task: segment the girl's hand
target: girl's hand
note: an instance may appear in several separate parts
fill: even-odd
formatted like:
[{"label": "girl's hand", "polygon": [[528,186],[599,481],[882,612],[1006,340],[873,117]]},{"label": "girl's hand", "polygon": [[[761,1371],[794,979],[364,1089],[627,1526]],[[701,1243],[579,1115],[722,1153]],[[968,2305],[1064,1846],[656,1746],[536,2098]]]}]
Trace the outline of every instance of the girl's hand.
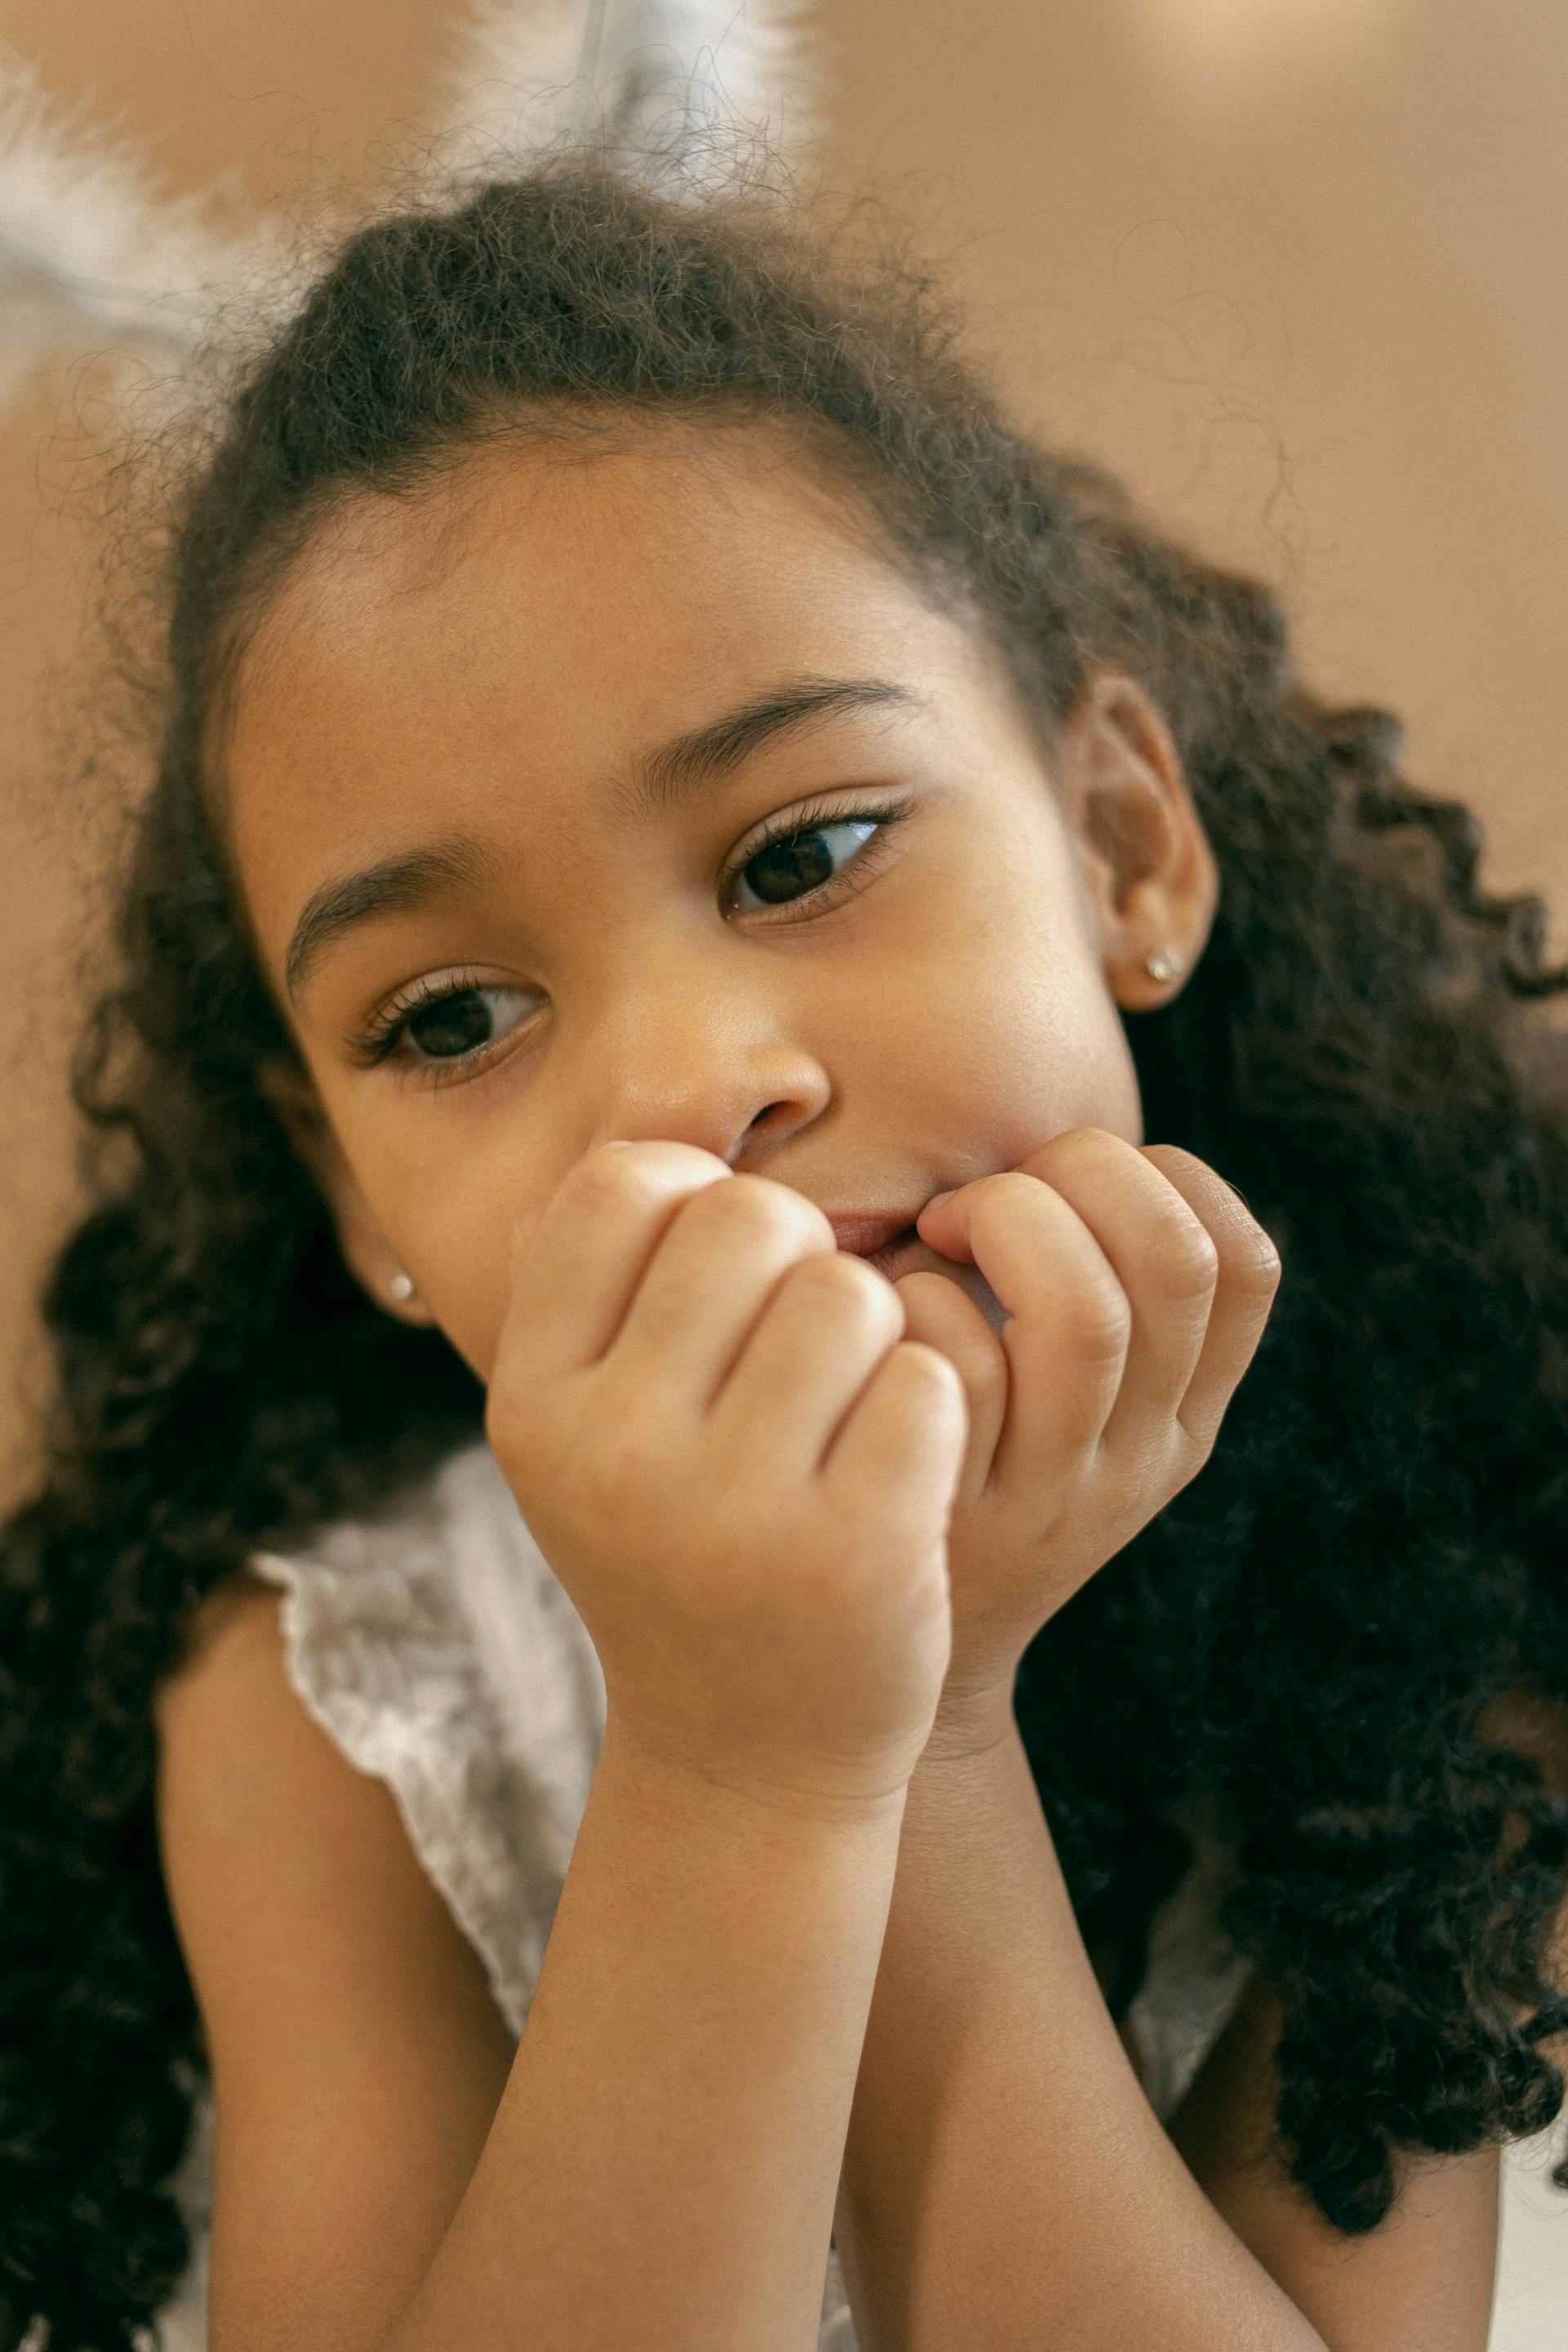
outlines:
[{"label": "girl's hand", "polygon": [[666,1760],[763,1796],[816,1802],[884,1797],[904,1785],[930,1733],[951,1652],[945,1532],[968,1430],[963,1386],[944,1355],[904,1338],[905,1310],[892,1285],[855,1256],[838,1253],[827,1218],[801,1194],[769,1180],[736,1175],[698,1147],[657,1141],[600,1147],[574,1165],[548,1202],[514,1232],[509,1305],[489,1385],[486,1431],[531,1532],[584,1620],[604,1666],[612,1720]]},{"label": "girl's hand", "polygon": [[970,1434],[948,1537],[954,1650],[942,1712],[957,1720],[970,1708],[983,1724],[1005,1719],[1018,1659],[1037,1630],[1193,1477],[1207,1459],[1228,1402],[1258,1342],[1280,1277],[1279,1253],[1236,1193],[1196,1157],[1172,1146],[1136,1147],[1103,1130],[1082,1127],[1059,1134],[1014,1171],[978,1179],[925,1208],[917,1224],[923,1240],[947,1257],[976,1264],[1009,1316],[999,1338],[957,1284],[926,1270],[899,1279],[910,1336],[937,1347],[961,1371],[970,1407]]}]

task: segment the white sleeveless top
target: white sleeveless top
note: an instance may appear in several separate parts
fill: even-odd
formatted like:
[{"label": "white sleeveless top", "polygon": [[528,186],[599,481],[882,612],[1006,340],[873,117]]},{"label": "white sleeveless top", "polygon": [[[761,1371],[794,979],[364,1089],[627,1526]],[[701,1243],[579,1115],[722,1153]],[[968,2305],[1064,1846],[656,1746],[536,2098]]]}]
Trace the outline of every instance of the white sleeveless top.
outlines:
[{"label": "white sleeveless top", "polygon": [[[389,1784],[419,1860],[485,1967],[497,2004],[513,2034],[521,2036],[604,1733],[605,1689],[596,1656],[582,1620],[533,1541],[489,1448],[481,1442],[451,1457],[431,1482],[384,1520],[334,1525],[298,1555],[255,1554],[255,1571],[283,1590],[281,1622],[288,1673],[306,1706],[353,1765]],[[1238,1997],[1247,1967],[1220,1936],[1212,1915],[1224,1856],[1194,1823],[1199,1859],[1156,1917],[1147,1980],[1130,2011],[1149,2071],[1149,2098],[1162,2119],[1172,2113]],[[159,2314],[165,2352],[205,2352],[213,2114],[204,2090],[184,2158],[172,2183],[193,2233],[193,2258],[178,2295]],[[857,2352],[836,2254],[829,2251],[818,2352]]]}]

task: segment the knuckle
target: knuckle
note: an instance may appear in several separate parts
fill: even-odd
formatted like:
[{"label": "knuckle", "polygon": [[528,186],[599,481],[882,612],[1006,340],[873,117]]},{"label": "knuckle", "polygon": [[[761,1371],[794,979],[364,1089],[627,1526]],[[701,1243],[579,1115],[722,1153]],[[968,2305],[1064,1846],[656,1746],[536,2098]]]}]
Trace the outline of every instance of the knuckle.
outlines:
[{"label": "knuckle", "polygon": [[1237,1202],[1235,1215],[1227,1220],[1221,1233],[1220,1277],[1228,1287],[1247,1297],[1271,1298],[1282,1275],[1281,1255],[1270,1234]]},{"label": "knuckle", "polygon": [[1139,1147],[1142,1156],[1167,1177],[1174,1169],[1200,1180],[1215,1181],[1215,1172],[1207,1164],[1184,1147],[1163,1142]]},{"label": "knuckle", "polygon": [[951,1362],[968,1392],[979,1402],[988,1404],[1005,1402],[1009,1379],[1006,1360],[998,1343],[984,1344],[983,1340],[964,1333],[935,1350],[947,1361]]},{"label": "knuckle", "polygon": [[832,1246],[833,1234],[826,1217],[805,1198],[774,1181],[752,1175],[733,1175],[727,1181],[708,1186],[690,1204],[698,1214],[721,1225],[760,1239],[773,1240],[785,1246],[818,1240]]},{"label": "knuckle", "polygon": [[1131,1310],[1124,1294],[1103,1284],[1079,1286],[1063,1303],[1063,1342],[1077,1360],[1096,1365],[1114,1363],[1125,1354],[1131,1334]]},{"label": "knuckle", "polygon": [[791,1268],[784,1278],[795,1290],[835,1308],[858,1310],[866,1319],[901,1331],[906,1320],[904,1304],[894,1288],[876,1270],[850,1253],[835,1251],[803,1259]]},{"label": "knuckle", "polygon": [[1017,1170],[998,1171],[975,1181],[973,1188],[975,1217],[986,1216],[993,1205],[1037,1194],[1040,1179]]},{"label": "knuckle", "polygon": [[1280,1255],[1274,1241],[1252,1213],[1241,1194],[1204,1160],[1180,1146],[1163,1144],[1142,1147],[1142,1156],[1170,1179],[1177,1172],[1212,1205],[1212,1218],[1220,1234],[1223,1269],[1226,1274],[1268,1289],[1278,1281],[1281,1269]]},{"label": "knuckle", "polygon": [[1109,1144],[1113,1145],[1116,1140],[1104,1129],[1087,1125],[1079,1125],[1062,1130],[1049,1139],[1034,1157],[1038,1160],[1065,1161],[1100,1156]]},{"label": "knuckle", "polygon": [[681,1214],[684,1222],[750,1230],[758,1223],[757,1205],[748,1181],[731,1176],[728,1181],[712,1184],[691,1195],[682,1206]]},{"label": "knuckle", "polygon": [[1281,1255],[1271,1236],[1253,1220],[1239,1257],[1237,1278],[1248,1290],[1261,1297],[1271,1297],[1279,1286],[1283,1270]]},{"label": "knuckle", "polygon": [[949,1359],[923,1341],[900,1340],[891,1347],[878,1368],[875,1381],[884,1398],[900,1414],[912,1418],[930,1442],[951,1440],[962,1445],[970,1425],[970,1405],[962,1379]]},{"label": "knuckle", "polygon": [[730,1173],[721,1160],[702,1148],[663,1139],[649,1139],[602,1145],[585,1155],[570,1172],[565,1181],[591,1200],[615,1203],[627,1201],[661,1200],[668,1197],[671,1174],[688,1178],[710,1190],[723,1189],[709,1180]]},{"label": "knuckle", "polygon": [[1220,1269],[1220,1253],[1211,1234],[1191,1212],[1173,1213],[1163,1219],[1147,1253],[1146,1272],[1168,1296],[1184,1298],[1205,1296],[1215,1286]]},{"label": "knuckle", "polygon": [[907,1379],[937,1393],[963,1403],[964,1395],[963,1380],[951,1360],[939,1349],[926,1342],[907,1339],[899,1341],[890,1353],[890,1360],[896,1360]]},{"label": "knuckle", "polygon": [[997,1171],[981,1181],[982,1197],[1015,1197],[1031,1192],[1039,1181],[1018,1170]]},{"label": "knuckle", "polygon": [[1218,1426],[1194,1428],[1178,1420],[1168,1478],[1171,1494],[1178,1493],[1195,1477],[1211,1456]]},{"label": "knuckle", "polygon": [[654,1173],[647,1160],[633,1150],[601,1150],[589,1154],[569,1173],[564,1184],[591,1209],[609,1209],[651,1195],[655,1189]]},{"label": "knuckle", "polygon": [[1000,1343],[977,1313],[958,1312],[966,1304],[961,1292],[944,1276],[922,1270],[901,1277],[895,1286],[906,1305],[911,1338],[927,1339],[957,1367],[967,1389],[979,1399],[1005,1394],[1008,1384],[1007,1362]]}]

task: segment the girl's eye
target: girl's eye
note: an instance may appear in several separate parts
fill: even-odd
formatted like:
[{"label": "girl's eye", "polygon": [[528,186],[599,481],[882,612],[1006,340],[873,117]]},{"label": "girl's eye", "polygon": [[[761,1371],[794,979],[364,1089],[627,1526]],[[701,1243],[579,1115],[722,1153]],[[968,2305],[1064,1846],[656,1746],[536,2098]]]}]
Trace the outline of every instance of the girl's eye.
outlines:
[{"label": "girl's eye", "polygon": [[[735,873],[735,888],[748,890],[756,905],[778,905],[799,898],[834,881],[843,870],[839,858],[847,865],[875,833],[897,821],[902,810],[858,810],[822,819],[810,811],[765,838]],[[752,911],[752,907],[742,904],[741,911]]]},{"label": "girl's eye", "polygon": [[411,1012],[404,1022],[404,1034],[421,1055],[433,1059],[456,1059],[497,1042],[522,1018],[529,1001],[526,992],[516,989],[471,987],[430,999]]},{"label": "girl's eye", "polygon": [[[437,1083],[442,1073],[475,1069],[526,1018],[535,1001],[533,992],[500,985],[488,986],[454,973],[439,987],[419,982],[387,1003],[353,1042],[355,1058],[365,1067],[396,1060],[421,1067]],[[873,835],[888,835],[909,812],[903,804],[837,811],[813,806],[800,812],[771,830],[733,873],[731,887],[746,891],[756,907],[788,905],[827,890],[853,862],[869,867],[867,847]]]},{"label": "girl's eye", "polygon": [[440,1062],[458,1061],[479,1055],[507,1034],[525,1015],[531,1002],[528,992],[511,988],[468,986],[428,996],[410,1009],[394,1014],[390,1026],[379,1041],[384,1056],[400,1044],[410,1049],[414,1059]]}]

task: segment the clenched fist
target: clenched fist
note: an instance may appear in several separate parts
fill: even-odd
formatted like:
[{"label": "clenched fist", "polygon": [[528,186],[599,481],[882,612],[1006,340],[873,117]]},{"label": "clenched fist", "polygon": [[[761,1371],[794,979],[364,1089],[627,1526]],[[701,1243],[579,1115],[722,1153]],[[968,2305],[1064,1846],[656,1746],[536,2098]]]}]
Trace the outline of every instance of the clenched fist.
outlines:
[{"label": "clenched fist", "polygon": [[528,1526],[592,1633],[605,1674],[612,1720],[664,1759],[754,1792],[811,1800],[882,1797],[907,1781],[930,1733],[951,1653],[946,1528],[969,1433],[964,1390],[956,1368],[936,1348],[905,1339],[905,1305],[881,1273],[837,1249],[828,1219],[800,1193],[681,1143],[603,1145],[575,1163],[550,1200],[514,1234],[509,1306],[488,1391],[487,1433]]},{"label": "clenched fist", "polygon": [[996,1720],[1008,1704],[1016,1664],[1034,1633],[1201,1469],[1266,1323],[1281,1274],[1277,1249],[1233,1190],[1196,1157],[1171,1145],[1137,1147],[1104,1130],[1081,1127],[1060,1133],[1014,1170],[981,1178],[926,1205],[917,1230],[937,1253],[977,1266],[1008,1315],[999,1335],[956,1282],[925,1270],[899,1279],[908,1334],[937,1348],[963,1374],[971,1428],[948,1537],[955,1641],[945,1705],[975,1701]]}]

